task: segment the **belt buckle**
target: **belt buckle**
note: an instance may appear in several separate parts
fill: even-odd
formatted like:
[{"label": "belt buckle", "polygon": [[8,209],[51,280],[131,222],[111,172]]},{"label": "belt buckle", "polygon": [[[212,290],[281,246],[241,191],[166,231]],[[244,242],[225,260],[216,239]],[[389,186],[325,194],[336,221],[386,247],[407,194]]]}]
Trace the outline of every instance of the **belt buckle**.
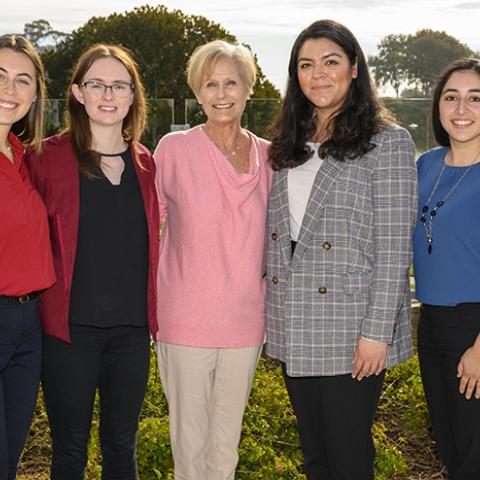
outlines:
[{"label": "belt buckle", "polygon": [[18,297],[18,300],[20,304],[26,304],[30,299],[30,298],[29,294],[25,294]]}]

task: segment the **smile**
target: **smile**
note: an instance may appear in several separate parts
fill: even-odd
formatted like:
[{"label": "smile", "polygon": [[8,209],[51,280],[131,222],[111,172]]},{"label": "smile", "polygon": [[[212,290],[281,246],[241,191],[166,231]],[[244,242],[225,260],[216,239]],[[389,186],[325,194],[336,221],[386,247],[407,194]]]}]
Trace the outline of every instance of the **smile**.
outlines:
[{"label": "smile", "polygon": [[0,108],[6,110],[13,110],[18,107],[18,103],[13,103],[4,101],[0,101]]},{"label": "smile", "polygon": [[473,122],[474,121],[468,120],[453,120],[452,122],[456,127],[460,127],[461,128],[470,126]]},{"label": "smile", "polygon": [[117,110],[117,107],[111,106],[98,106],[99,110],[107,112],[113,112]]},{"label": "smile", "polygon": [[213,108],[218,109],[227,109],[233,107],[234,104],[233,103],[229,103],[227,104],[216,104],[212,105]]}]

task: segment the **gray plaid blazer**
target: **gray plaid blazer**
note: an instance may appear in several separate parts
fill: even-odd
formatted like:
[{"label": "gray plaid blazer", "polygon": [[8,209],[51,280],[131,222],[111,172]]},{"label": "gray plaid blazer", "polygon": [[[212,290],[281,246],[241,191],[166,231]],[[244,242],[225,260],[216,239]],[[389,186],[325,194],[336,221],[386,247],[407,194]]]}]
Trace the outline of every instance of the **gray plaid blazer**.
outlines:
[{"label": "gray plaid blazer", "polygon": [[410,313],[409,270],[412,254],[411,238],[417,211],[417,179],[414,144],[407,131],[397,126],[390,126],[372,138],[375,148],[361,158],[341,162],[327,157],[315,177],[293,258],[291,252],[287,182],[288,168],[274,173],[268,213],[266,314],[267,330],[266,354],[285,362],[288,374],[292,376],[327,376],[351,373],[355,347],[360,336],[389,344],[387,368],[411,357],[412,351]]}]

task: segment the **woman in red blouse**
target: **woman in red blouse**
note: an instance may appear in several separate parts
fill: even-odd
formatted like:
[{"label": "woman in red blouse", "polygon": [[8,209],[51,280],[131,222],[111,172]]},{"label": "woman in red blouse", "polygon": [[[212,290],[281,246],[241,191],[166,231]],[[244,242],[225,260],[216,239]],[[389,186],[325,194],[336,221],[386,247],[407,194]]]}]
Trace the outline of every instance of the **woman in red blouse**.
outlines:
[{"label": "woman in red blouse", "polygon": [[50,249],[46,210],[38,194],[31,184],[23,161],[25,151],[24,144],[29,144],[35,149],[39,149],[42,135],[43,106],[45,95],[44,72],[40,58],[30,43],[23,37],[5,35],[0,37],[0,478],[11,480],[16,477],[17,465],[27,436],[36,400],[40,374],[41,348],[41,331],[36,297],[38,293],[52,285],[55,279]]}]

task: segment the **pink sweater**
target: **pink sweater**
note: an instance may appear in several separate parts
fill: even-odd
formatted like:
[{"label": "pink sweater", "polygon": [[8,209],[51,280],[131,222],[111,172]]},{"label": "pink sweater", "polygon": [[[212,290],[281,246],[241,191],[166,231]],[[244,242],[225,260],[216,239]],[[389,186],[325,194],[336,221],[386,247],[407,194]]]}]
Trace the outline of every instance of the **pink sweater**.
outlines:
[{"label": "pink sweater", "polygon": [[250,167],[248,174],[239,174],[199,126],[187,131],[171,133],[161,139],[154,154],[157,170],[156,186],[159,196],[160,216],[165,225],[161,239],[158,275],[158,330],[157,340],[168,343],[200,347],[220,348],[254,347],[264,342],[264,252],[267,204],[271,183],[271,171],[266,161],[268,142],[251,134]]}]

